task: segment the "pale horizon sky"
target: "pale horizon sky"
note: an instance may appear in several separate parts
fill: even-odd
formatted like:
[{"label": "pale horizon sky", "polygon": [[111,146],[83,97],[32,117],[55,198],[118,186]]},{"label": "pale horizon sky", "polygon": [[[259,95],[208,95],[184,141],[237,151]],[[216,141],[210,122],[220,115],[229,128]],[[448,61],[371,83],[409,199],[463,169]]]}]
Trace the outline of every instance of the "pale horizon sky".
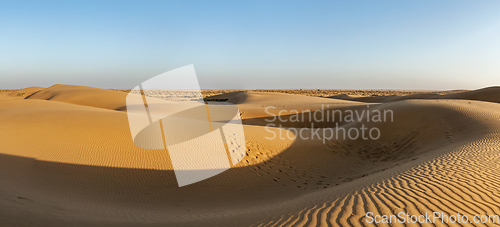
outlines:
[{"label": "pale horizon sky", "polygon": [[48,87],[54,84],[69,84],[108,88],[132,88],[143,81],[167,71],[193,64],[202,89],[291,89],[295,88],[316,89],[395,89],[430,90],[475,89],[500,84],[500,1],[318,1],[314,2],[298,1],[61,1],[16,1],[0,0],[0,88],[20,88],[32,86]]}]

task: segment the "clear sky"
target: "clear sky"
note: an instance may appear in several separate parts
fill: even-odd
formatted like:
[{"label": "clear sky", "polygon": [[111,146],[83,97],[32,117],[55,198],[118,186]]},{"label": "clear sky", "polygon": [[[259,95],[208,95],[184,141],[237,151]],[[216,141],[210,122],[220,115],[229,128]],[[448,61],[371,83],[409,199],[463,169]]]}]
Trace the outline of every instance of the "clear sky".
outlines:
[{"label": "clear sky", "polygon": [[131,88],[141,82],[166,71],[194,63],[202,89],[312,88],[409,89],[473,89],[500,84],[500,1],[421,0],[409,1],[168,1],[46,1],[0,0],[0,88],[18,88],[32,86],[49,86],[60,83],[110,88]]}]

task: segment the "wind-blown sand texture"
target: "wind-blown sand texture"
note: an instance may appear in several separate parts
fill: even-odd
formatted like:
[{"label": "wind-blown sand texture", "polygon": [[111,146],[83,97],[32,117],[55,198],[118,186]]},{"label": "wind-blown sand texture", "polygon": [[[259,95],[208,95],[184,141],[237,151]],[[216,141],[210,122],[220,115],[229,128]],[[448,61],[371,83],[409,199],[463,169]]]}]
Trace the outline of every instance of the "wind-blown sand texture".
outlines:
[{"label": "wind-blown sand texture", "polygon": [[[211,178],[181,188],[177,186],[169,155],[165,150],[145,150],[134,146],[129,132],[125,101],[127,93],[88,87],[65,85],[55,85],[48,88],[30,88],[0,94],[0,226],[375,226],[366,222],[365,213],[382,214],[441,212],[453,214],[490,215],[500,214],[500,97],[500,91],[498,87],[441,96],[404,98],[386,97],[370,97],[362,100],[340,97],[347,100],[287,94],[240,91],[211,97],[238,104],[243,119],[247,151],[246,158],[231,169]],[[394,111],[394,121],[382,123],[364,122],[369,126],[375,125],[383,132],[378,140],[329,140],[324,144],[320,139],[266,139],[269,130],[278,133],[287,133],[286,129],[265,127],[271,117],[264,107],[274,106],[272,112],[295,110],[313,111],[322,109],[326,105],[331,109],[390,109]],[[309,122],[285,122],[283,127],[309,127]],[[336,126],[331,121],[316,125],[324,128]]]}]

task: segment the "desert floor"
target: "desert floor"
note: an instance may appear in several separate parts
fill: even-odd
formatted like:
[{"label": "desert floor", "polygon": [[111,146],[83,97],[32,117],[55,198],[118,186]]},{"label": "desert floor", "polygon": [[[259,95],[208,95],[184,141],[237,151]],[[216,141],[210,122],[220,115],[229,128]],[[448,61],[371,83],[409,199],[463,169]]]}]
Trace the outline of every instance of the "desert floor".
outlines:
[{"label": "desert floor", "polygon": [[[317,95],[303,95],[298,92],[241,91],[204,93],[212,99],[225,100],[238,106],[243,120],[247,152],[245,158],[232,168],[214,177],[183,187],[178,187],[168,152],[161,149],[149,150],[136,147],[131,139],[126,110],[126,92],[70,85],[55,85],[48,88],[35,87],[0,92],[0,226],[376,226],[367,222],[365,215],[368,211],[376,215],[389,215],[403,212],[415,215],[436,212],[469,215],[471,220],[474,215],[500,215],[500,87],[492,87],[474,91],[389,93],[385,92],[344,93],[306,90]],[[392,121],[376,122],[341,122],[341,126],[348,128],[363,125],[380,128],[381,136],[376,140],[281,138],[268,139],[271,132],[289,135],[291,128],[310,130],[310,121],[290,122],[291,115],[283,116],[289,120],[281,123],[283,127],[267,127],[274,114],[291,112],[295,109],[305,116],[317,110],[323,112],[331,110],[390,110],[394,112]],[[315,123],[317,128],[335,128],[336,122]],[[407,226],[447,226],[441,223],[431,224],[407,224]],[[456,223],[451,225],[477,226],[482,224]],[[377,226],[390,226],[381,223]]]}]

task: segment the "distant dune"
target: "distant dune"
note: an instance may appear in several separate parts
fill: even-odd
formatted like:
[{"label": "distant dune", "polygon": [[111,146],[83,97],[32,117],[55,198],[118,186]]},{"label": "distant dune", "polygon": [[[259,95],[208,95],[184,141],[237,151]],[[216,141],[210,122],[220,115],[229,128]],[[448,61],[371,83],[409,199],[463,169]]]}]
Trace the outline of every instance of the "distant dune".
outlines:
[{"label": "distant dune", "polygon": [[125,101],[127,93],[108,90],[104,89],[81,86],[69,85],[62,85],[58,84],[42,90],[35,92],[27,98],[30,99],[36,99],[57,101],[61,102],[94,107],[109,109],[117,109],[126,105]]},{"label": "distant dune", "polygon": [[[148,150],[136,147],[131,139],[125,106],[126,92],[71,85],[55,85],[47,88],[33,87],[0,94],[0,226],[375,226],[368,224],[364,214],[389,215],[403,212],[418,215],[427,212],[459,213],[469,215],[500,215],[500,196],[498,175],[500,164],[500,86],[451,94],[418,94],[403,96],[350,97],[346,95],[327,98],[290,94],[250,91],[238,91],[210,96],[213,100],[225,100],[238,105],[243,120],[247,151],[245,159],[232,168],[214,177],[180,188],[177,184],[168,152],[162,149]],[[378,140],[353,139],[293,138],[288,137],[268,139],[271,135],[287,134],[302,129],[311,134],[309,117],[316,112],[326,114],[335,110],[345,113],[349,111],[392,111],[393,119],[381,122],[362,120],[354,122],[343,121],[339,124],[344,128],[376,127],[381,131]],[[316,128],[333,128],[346,116],[341,116],[332,121],[316,122]],[[307,120],[298,122],[292,121],[294,116]],[[286,121],[276,122],[278,114]]]},{"label": "distant dune", "polygon": [[500,103],[500,87],[490,87],[486,88],[472,91],[467,91],[459,93],[448,94],[444,95],[436,94],[418,94],[402,96],[395,95],[387,96],[361,97],[353,97],[346,95],[340,95],[328,97],[330,98],[362,102],[373,103],[380,103],[393,102],[402,100],[419,99],[453,99],[472,100],[493,102]]}]

